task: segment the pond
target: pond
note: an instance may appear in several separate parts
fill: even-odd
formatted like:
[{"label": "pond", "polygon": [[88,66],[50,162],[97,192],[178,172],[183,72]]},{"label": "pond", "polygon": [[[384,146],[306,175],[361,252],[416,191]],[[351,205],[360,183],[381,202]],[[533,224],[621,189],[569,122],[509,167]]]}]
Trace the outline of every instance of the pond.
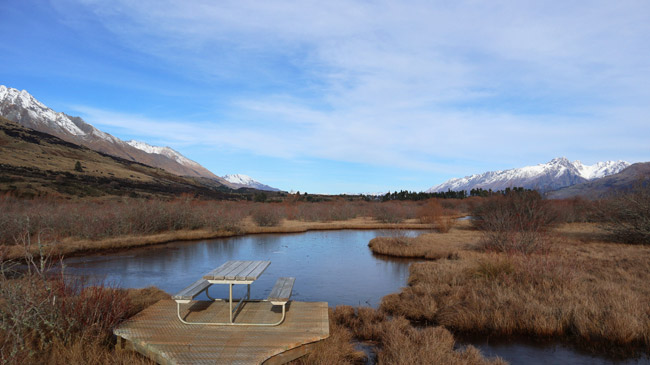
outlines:
[{"label": "pond", "polygon": [[[382,231],[366,230],[348,230],[344,231],[317,231],[295,234],[267,234],[187,242],[179,242],[134,249],[115,254],[90,256],[68,259],[65,263],[67,273],[88,275],[122,287],[133,288],[155,286],[169,293],[174,294],[198,279],[205,273],[230,260],[270,260],[271,264],[257,281],[251,285],[251,295],[254,299],[267,297],[277,278],[287,276],[296,277],[292,299],[299,301],[327,301],[329,306],[344,305],[363,305],[377,307],[381,298],[390,293],[398,292],[408,279],[408,264],[414,261],[373,255],[367,246],[372,238],[382,235]],[[211,296],[228,297],[226,285],[217,285],[210,288]],[[244,285],[235,288],[235,294],[244,293]],[[196,299],[208,299],[203,295]]]},{"label": "pond", "polygon": [[[100,254],[69,259],[65,261],[67,273],[87,275],[125,288],[137,288],[155,286],[169,293],[174,294],[198,279],[205,273],[230,260],[271,260],[271,265],[251,287],[251,297],[256,298],[266,298],[276,279],[285,276],[296,277],[292,299],[299,301],[325,301],[332,307],[339,305],[368,306],[377,307],[382,297],[388,294],[398,292],[407,282],[409,264],[416,261],[373,255],[367,244],[374,237],[386,235],[386,231],[372,230],[346,230],[341,231],[316,231],[294,234],[268,234],[185,242],[177,242],[134,249],[112,254]],[[646,358],[617,361],[584,353],[559,343],[541,344],[522,341],[499,341],[467,338],[459,341],[459,348],[471,343],[488,356],[499,356],[514,364],[650,364],[650,360]],[[210,290],[210,295],[223,298],[228,296],[226,285],[215,285]],[[245,286],[235,287],[235,296],[245,294]],[[417,235],[423,231],[412,231],[399,234]],[[208,300],[204,293],[196,299]]]}]

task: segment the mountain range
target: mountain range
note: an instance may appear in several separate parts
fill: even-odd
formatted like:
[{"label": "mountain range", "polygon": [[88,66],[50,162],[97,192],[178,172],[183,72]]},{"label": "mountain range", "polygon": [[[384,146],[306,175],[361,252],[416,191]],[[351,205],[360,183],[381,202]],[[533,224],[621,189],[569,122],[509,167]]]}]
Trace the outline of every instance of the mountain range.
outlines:
[{"label": "mountain range", "polygon": [[241,174],[232,174],[228,175],[222,176],[223,179],[236,187],[240,187],[251,188],[259,190],[270,191],[280,191],[279,189],[263,184],[255,180],[249,176]]},{"label": "mountain range", "polygon": [[593,165],[584,165],[579,161],[569,161],[565,156],[554,159],[547,163],[498,171],[491,171],[464,177],[451,179],[441,184],[432,187],[426,192],[440,192],[449,190],[456,191],[463,190],[468,191],[478,188],[495,190],[503,190],[509,187],[522,187],[546,192],[598,179],[618,173],[631,164],[624,161],[613,161],[599,162]]},{"label": "mountain range", "polygon": [[607,197],[613,194],[628,191],[641,183],[647,183],[650,179],[650,162],[643,163],[635,163],[624,169],[618,173],[560,189],[546,193],[547,198],[554,199],[565,199],[579,196],[585,198],[594,200]]},{"label": "mountain range", "polygon": [[159,168],[180,176],[185,176],[207,178],[234,189],[243,187],[273,191],[278,190],[249,178],[232,182],[216,175],[195,161],[191,160],[169,147],[154,146],[144,142],[132,140],[125,141],[102,131],[87,123],[83,119],[55,111],[41,103],[25,90],[19,90],[0,85],[0,115],[23,126],[58,137],[68,142],[84,146],[96,151]]},{"label": "mountain range", "polygon": [[83,197],[126,196],[139,197],[159,197],[172,198],[184,194],[199,197],[222,199],[243,199],[248,192],[235,191],[212,179],[200,177],[180,176],[162,169],[97,151],[21,125],[0,116],[0,194],[10,193],[12,196],[25,197],[49,196],[70,198]]}]

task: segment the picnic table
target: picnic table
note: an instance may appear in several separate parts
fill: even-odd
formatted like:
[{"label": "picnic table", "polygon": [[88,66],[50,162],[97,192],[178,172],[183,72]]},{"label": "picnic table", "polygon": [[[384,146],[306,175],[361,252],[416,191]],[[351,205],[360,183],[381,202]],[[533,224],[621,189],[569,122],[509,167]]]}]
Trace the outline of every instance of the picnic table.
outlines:
[{"label": "picnic table", "polygon": [[[270,261],[229,261],[204,275],[199,280],[172,297],[177,302],[177,314],[179,319],[186,324],[222,325],[274,326],[283,322],[286,314],[285,306],[290,297],[295,278],[286,277],[278,279],[266,301],[270,301],[272,305],[282,305],[282,318],[279,322],[270,324],[264,323],[234,323],[234,315],[242,304],[248,301],[252,301],[250,298],[250,285],[261,276],[261,275],[271,263]],[[229,287],[229,311],[230,315],[229,322],[207,323],[188,322],[180,314],[180,305],[190,303],[194,297],[204,291],[210,300],[218,300],[211,297],[209,293],[209,287],[215,284],[227,284]],[[245,297],[241,298],[233,309],[233,285],[247,285],[247,293]]]}]

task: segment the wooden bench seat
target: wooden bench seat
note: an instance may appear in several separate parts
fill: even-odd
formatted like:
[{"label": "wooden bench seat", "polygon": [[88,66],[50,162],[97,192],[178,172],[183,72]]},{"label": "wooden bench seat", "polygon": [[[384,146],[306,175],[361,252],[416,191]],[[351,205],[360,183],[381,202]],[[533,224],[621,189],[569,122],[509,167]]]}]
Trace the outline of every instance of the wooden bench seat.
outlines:
[{"label": "wooden bench seat", "polygon": [[[171,298],[177,302],[177,315],[180,321],[185,324],[212,325],[232,325],[255,326],[276,326],[280,324],[284,321],[286,314],[286,305],[291,297],[293,286],[295,282],[295,278],[291,277],[284,277],[277,280],[269,295],[267,301],[274,305],[282,305],[282,317],[277,323],[233,323],[232,317],[230,323],[195,323],[186,321],[181,314],[181,304],[186,304],[191,302],[196,296],[205,291],[209,299],[216,300],[208,295],[207,290],[211,283],[205,279],[200,279],[182,290]],[[249,293],[246,298],[249,299],[250,295]],[[232,303],[231,305],[231,316],[232,314]],[[243,303],[243,299],[239,303]]]},{"label": "wooden bench seat", "polygon": [[282,305],[286,304],[289,300],[291,296],[293,286],[295,282],[295,278],[291,277],[286,277],[282,278],[279,278],[272,289],[267,300],[271,302],[274,305]]},{"label": "wooden bench seat", "polygon": [[290,298],[295,280],[295,278],[291,277],[286,277],[282,278],[279,277],[271,291],[267,300],[273,305],[282,305],[282,318],[276,323],[268,325],[276,326],[280,324],[284,321],[286,313],[286,305]]},{"label": "wooden bench seat", "polygon": [[189,286],[185,288],[171,298],[180,304],[181,303],[183,304],[188,303],[195,297],[208,288],[211,284],[207,280],[203,279],[199,279],[199,280],[195,282]]}]

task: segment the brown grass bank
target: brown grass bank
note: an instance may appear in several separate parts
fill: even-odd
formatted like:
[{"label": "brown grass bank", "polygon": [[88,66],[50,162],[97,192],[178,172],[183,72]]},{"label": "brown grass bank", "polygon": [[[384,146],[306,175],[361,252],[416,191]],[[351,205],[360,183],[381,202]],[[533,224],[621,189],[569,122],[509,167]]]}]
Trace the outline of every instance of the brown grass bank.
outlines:
[{"label": "brown grass bank", "polygon": [[[388,313],[429,324],[443,326],[453,331],[501,336],[527,336],[568,340],[599,352],[626,356],[638,351],[650,354],[650,247],[602,241],[598,238],[608,237],[593,224],[564,224],[551,232],[549,248],[544,254],[523,255],[519,254],[490,252],[478,248],[481,236],[479,231],[456,229],[445,235],[427,234],[415,239],[412,245],[423,256],[440,260],[412,264],[410,269],[409,286],[399,293],[385,296],[380,308]],[[383,250],[386,254],[403,255],[404,248],[395,247]],[[453,260],[446,259],[451,252]]]},{"label": "brown grass bank", "polygon": [[[143,246],[153,245],[182,240],[196,240],[229,237],[252,234],[281,233],[299,233],[316,230],[367,229],[371,230],[380,229],[390,230],[395,229],[421,230],[431,229],[430,225],[420,223],[414,219],[409,220],[399,223],[381,223],[370,217],[361,217],[350,219],[346,221],[324,222],[308,222],[284,219],[278,226],[260,227],[251,218],[247,217],[241,220],[236,228],[228,229],[209,229],[179,230],[148,234],[135,234],[99,239],[87,239],[75,237],[67,237],[49,244],[46,248],[48,254],[71,256],[100,251],[113,251]],[[0,251],[4,251],[5,259],[21,259],[25,253],[25,247],[21,245],[13,245],[0,245]],[[29,238],[33,240],[38,239],[38,235]]]},{"label": "brown grass bank", "polygon": [[444,233],[428,233],[420,235],[416,237],[408,237],[401,235],[399,231],[395,231],[387,236],[378,237],[373,239],[369,242],[369,247],[375,254],[386,255],[405,258],[418,258],[434,260],[444,258],[454,259],[462,248],[474,247],[470,246],[479,240],[479,233],[473,229],[469,221],[457,221],[451,229]]},{"label": "brown grass bank", "polygon": [[350,341],[369,341],[376,345],[378,364],[468,364],[474,365],[491,364],[506,364],[500,359],[485,359],[476,348],[469,346],[460,350],[454,349],[455,342],[452,334],[442,327],[415,328],[403,317],[388,318],[384,312],[366,307],[337,306],[334,310],[330,309],[330,338],[322,341],[316,349],[309,355],[294,362],[298,364],[365,364],[365,355],[354,348]]},{"label": "brown grass bank", "polygon": [[0,250],[10,259],[23,257],[24,250],[20,243],[38,239],[49,243],[48,253],[69,255],[101,250],[111,250],[181,240],[204,239],[256,233],[294,233],[312,230],[363,229],[430,229],[437,224],[423,223],[422,216],[427,213],[426,202],[371,202],[338,200],[314,203],[291,201],[272,203],[258,203],[243,201],[203,201],[184,196],[170,201],[137,199],[66,201],[42,199],[38,200],[23,200],[5,196],[0,198]]}]

